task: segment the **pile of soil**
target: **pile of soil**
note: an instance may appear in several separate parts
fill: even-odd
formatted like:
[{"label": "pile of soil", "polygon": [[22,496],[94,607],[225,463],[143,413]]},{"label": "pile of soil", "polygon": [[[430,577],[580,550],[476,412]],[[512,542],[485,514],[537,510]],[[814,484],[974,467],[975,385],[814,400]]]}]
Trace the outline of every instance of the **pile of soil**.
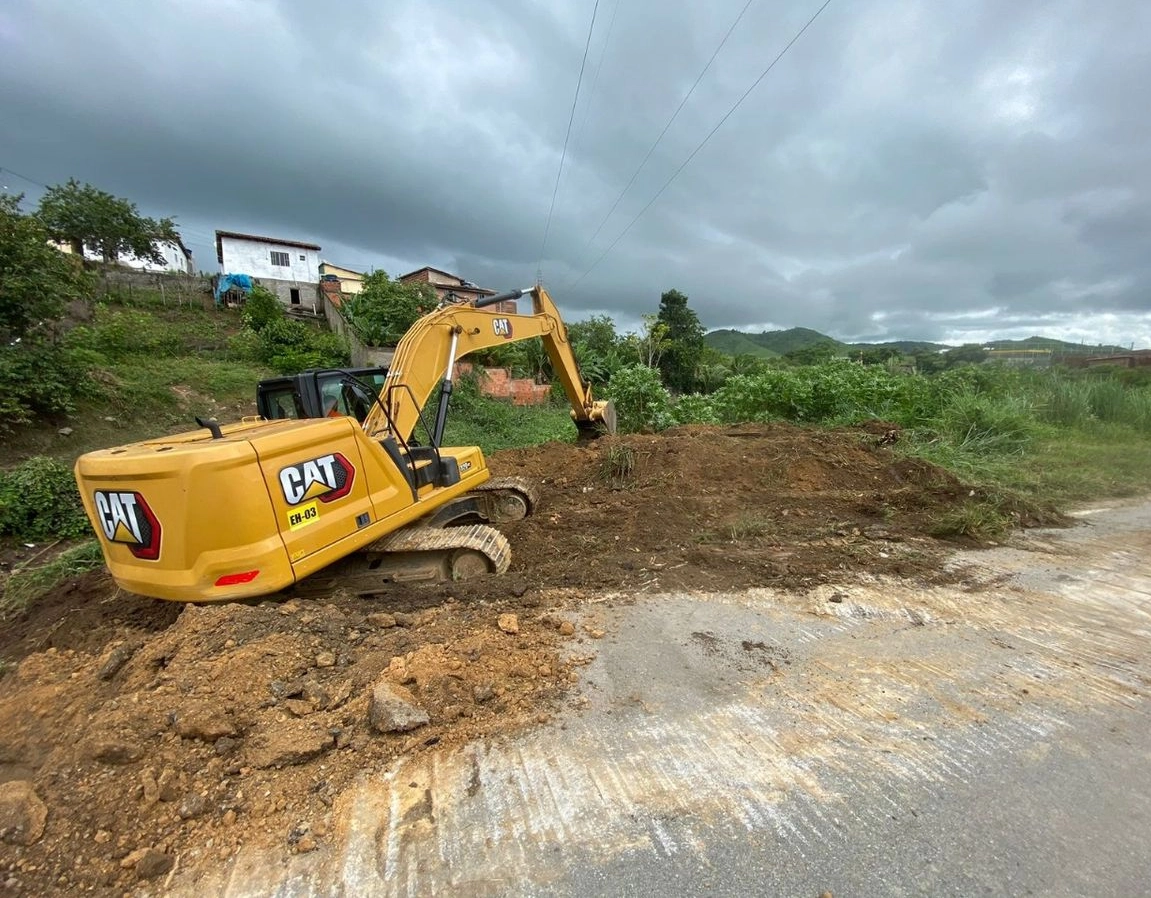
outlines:
[{"label": "pile of soil", "polygon": [[578,665],[603,634],[587,611],[607,593],[625,601],[638,592],[776,585],[801,588],[862,571],[933,577],[944,547],[923,534],[939,514],[968,499],[970,491],[947,473],[891,450],[893,428],[880,425],[835,433],[781,425],[732,428],[681,428],[656,436],[615,437],[586,445],[555,444],[500,453],[490,460],[495,474],[529,477],[539,485],[540,503],[532,517],[504,528],[514,549],[511,573],[454,584],[398,586],[371,600],[338,593],[320,600],[285,597],[252,605],[187,606],[144,599],[118,591],[104,573],[86,575],[43,599],[0,634],[0,656],[14,665],[0,682],[0,882],[13,894],[50,894],[90,889],[110,895],[168,874],[173,863],[223,862],[245,843],[281,844],[285,852],[309,851],[323,844],[335,799],[357,774],[382,768],[403,753],[507,733],[547,718],[578,681]]}]

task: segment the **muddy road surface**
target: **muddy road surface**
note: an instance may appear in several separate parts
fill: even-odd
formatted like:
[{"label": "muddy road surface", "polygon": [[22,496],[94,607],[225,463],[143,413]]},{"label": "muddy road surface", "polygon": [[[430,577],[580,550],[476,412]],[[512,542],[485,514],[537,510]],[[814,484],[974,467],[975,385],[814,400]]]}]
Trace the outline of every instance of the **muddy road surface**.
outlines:
[{"label": "muddy road surface", "polygon": [[424,752],[362,774],[330,810],[323,847],[302,856],[252,848],[223,865],[197,863],[175,873],[162,890],[185,895],[662,895],[677,894],[840,895],[1141,895],[1151,893],[1151,722],[1147,700],[1151,682],[1151,503],[1085,510],[1076,528],[1021,534],[1010,548],[958,554],[947,562],[951,582],[929,586],[889,576],[825,583],[806,591],[763,589],[594,598],[570,613],[575,624],[604,638],[569,644],[567,658],[587,662],[581,684],[551,722],[516,734]]}]

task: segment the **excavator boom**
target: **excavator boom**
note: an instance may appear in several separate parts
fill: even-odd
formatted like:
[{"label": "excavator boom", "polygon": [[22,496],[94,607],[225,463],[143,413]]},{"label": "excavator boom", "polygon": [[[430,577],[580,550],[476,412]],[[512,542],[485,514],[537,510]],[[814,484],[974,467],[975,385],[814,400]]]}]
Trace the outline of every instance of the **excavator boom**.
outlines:
[{"label": "excavator boom", "polygon": [[[451,382],[456,360],[479,350],[537,337],[541,338],[555,373],[571,405],[573,419],[581,431],[615,431],[615,413],[610,403],[594,400],[590,386],[583,381],[567,336],[567,330],[549,294],[541,285],[529,290],[517,290],[465,304],[444,306],[418,320],[399,343],[383,387],[383,410],[377,406],[364,422],[365,432],[377,439],[389,434],[402,444],[409,442],[422,410],[436,388]],[[531,315],[488,310],[526,295],[531,297],[533,306]]]}]

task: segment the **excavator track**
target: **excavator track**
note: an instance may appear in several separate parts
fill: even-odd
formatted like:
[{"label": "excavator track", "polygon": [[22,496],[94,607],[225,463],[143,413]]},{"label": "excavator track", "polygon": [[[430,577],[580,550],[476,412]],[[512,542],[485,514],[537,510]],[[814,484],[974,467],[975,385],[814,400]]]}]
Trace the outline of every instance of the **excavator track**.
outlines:
[{"label": "excavator track", "polygon": [[502,522],[521,519],[533,513],[538,503],[538,493],[532,482],[526,478],[518,477],[504,477],[490,479],[469,492],[482,494],[493,501],[488,504],[494,506],[493,511],[498,510],[502,514],[488,518],[493,521]]},{"label": "excavator track", "polygon": [[442,528],[414,525],[399,530],[297,584],[293,591],[296,595],[305,596],[327,593],[337,589],[344,589],[358,595],[369,595],[386,591],[388,583],[451,581],[467,579],[489,573],[505,573],[510,566],[511,550],[507,537],[495,529],[482,523]]}]

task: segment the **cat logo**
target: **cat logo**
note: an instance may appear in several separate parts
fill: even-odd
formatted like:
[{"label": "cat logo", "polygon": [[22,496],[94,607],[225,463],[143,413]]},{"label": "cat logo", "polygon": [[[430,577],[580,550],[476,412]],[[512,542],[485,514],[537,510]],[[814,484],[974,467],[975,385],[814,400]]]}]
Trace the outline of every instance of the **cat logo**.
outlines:
[{"label": "cat logo", "polygon": [[102,532],[108,541],[127,545],[134,557],[145,560],[158,560],[162,527],[140,492],[110,491],[94,491],[94,501]]},{"label": "cat logo", "polygon": [[497,318],[493,320],[493,330],[495,335],[510,339],[512,336],[512,326],[510,320],[506,318]]},{"label": "cat logo", "polygon": [[351,491],[356,470],[341,453],[333,453],[283,468],[278,475],[285,499],[289,505],[297,505],[304,501],[318,498],[321,502],[328,503],[344,497]]}]

